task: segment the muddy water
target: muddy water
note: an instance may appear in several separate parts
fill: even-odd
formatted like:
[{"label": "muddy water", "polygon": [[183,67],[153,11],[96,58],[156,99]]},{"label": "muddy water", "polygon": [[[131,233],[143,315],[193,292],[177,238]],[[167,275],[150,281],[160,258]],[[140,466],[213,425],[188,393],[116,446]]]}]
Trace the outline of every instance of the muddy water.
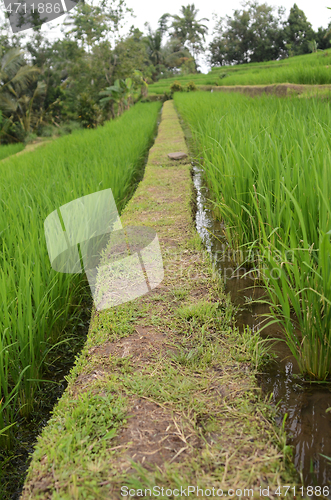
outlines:
[{"label": "muddy water", "polygon": [[[331,407],[331,384],[323,384],[306,383],[298,376],[299,372],[297,364],[289,349],[284,341],[284,336],[280,327],[276,325],[272,325],[261,331],[261,336],[267,338],[280,339],[274,342],[273,351],[278,357],[276,361],[271,363],[259,377],[259,383],[265,394],[272,394],[271,402],[279,405],[279,416],[277,424],[281,425],[285,414],[288,414],[285,426],[288,438],[288,444],[293,447],[293,461],[298,471],[302,473],[304,486],[329,486],[330,493],[327,497],[331,499],[331,462],[320,455],[331,456],[331,413],[326,413],[327,408]],[[265,320],[259,316],[268,312],[268,306],[261,304],[252,304],[250,300],[255,300],[264,296],[264,289],[256,285],[256,281],[248,276],[242,276],[250,270],[242,269],[238,271],[231,259],[231,252],[227,245],[224,235],[224,226],[214,218],[210,203],[208,190],[203,181],[202,170],[194,164],[193,169],[193,179],[196,190],[196,226],[206,248],[210,254],[216,269],[225,281],[225,291],[230,294],[232,301],[237,308],[236,319],[237,326],[242,330],[246,324],[254,331],[261,328]]]}]

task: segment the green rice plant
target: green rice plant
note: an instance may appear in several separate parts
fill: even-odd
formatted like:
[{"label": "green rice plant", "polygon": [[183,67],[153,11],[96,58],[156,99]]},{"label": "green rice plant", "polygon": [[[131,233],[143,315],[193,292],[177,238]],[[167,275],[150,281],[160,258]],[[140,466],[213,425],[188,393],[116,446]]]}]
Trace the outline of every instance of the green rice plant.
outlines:
[{"label": "green rice plant", "polygon": [[[325,276],[330,270],[330,262],[331,248],[329,235],[324,235],[321,240],[321,245],[319,249],[319,265],[313,267],[308,249],[300,249],[294,253],[294,258],[292,262],[284,260],[281,263],[273,257],[277,254],[277,248],[272,252],[267,262],[268,266],[265,276],[265,284],[272,300],[270,304],[273,318],[272,322],[280,323],[284,328],[288,345],[297,361],[301,372],[310,378],[323,381],[330,376],[331,362],[331,349],[329,333],[331,326],[330,273],[325,280]],[[297,334],[296,330],[302,333]]]},{"label": "green rice plant", "polygon": [[[253,99],[242,95],[178,94],[174,99],[180,113],[190,126],[199,154],[213,202],[226,223],[226,235],[231,246],[236,250],[245,249],[246,253],[238,252],[239,265],[253,254],[270,295],[270,300],[273,310],[273,321],[277,321],[284,326],[288,343],[299,364],[302,373],[318,380],[324,380],[331,375],[331,358],[329,345],[331,341],[331,326],[329,269],[331,256],[330,237],[331,190],[329,181],[331,158],[331,118],[329,106],[317,99],[304,100],[293,97],[283,101],[270,95]],[[300,339],[295,332],[295,325],[301,332]]]},{"label": "green rice plant", "polygon": [[2,145],[0,147],[0,161],[6,158],[23,150],[25,146],[23,143],[16,143],[18,144],[14,144]]},{"label": "green rice plant", "polygon": [[286,64],[280,65],[270,68],[262,68],[258,69],[248,68],[237,73],[228,72],[227,77],[219,81],[218,85],[222,86],[245,85],[264,85],[280,83],[286,83],[312,85],[318,85],[331,84],[331,74],[328,65],[318,66],[320,65],[310,66],[300,62],[295,64]]},{"label": "green rice plant", "polygon": [[70,341],[62,335],[68,321],[79,316],[81,303],[87,292],[87,281],[83,274],[63,274],[55,272],[50,265],[44,233],[44,220],[54,210],[75,199],[111,187],[119,212],[121,211],[132,194],[140,175],[144,157],[151,143],[155,130],[157,117],[161,103],[146,104],[138,104],[118,118],[95,130],[80,130],[45,145],[33,152],[10,158],[0,165],[0,374],[0,444],[8,448],[12,441],[12,426],[18,412],[23,416],[28,416],[33,406],[35,392],[43,373],[43,365],[48,352],[56,343]]},{"label": "green rice plant", "polygon": [[181,76],[179,75],[169,78],[163,78],[149,86],[149,94],[163,94],[169,90],[169,86],[175,81],[179,81],[183,87],[193,80],[196,86],[223,86],[246,85],[267,85],[285,83],[313,85],[331,85],[331,50],[326,50],[311,54],[307,54],[300,56],[291,57],[277,61],[270,61],[259,63],[252,63],[229,66],[213,67],[208,74],[201,74],[199,73]]}]

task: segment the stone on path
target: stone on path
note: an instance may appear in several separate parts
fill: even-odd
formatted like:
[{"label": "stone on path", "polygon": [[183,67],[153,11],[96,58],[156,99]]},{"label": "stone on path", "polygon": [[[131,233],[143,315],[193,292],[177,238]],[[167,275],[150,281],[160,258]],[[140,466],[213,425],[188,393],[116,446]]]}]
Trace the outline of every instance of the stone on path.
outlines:
[{"label": "stone on path", "polygon": [[170,159],[175,160],[180,160],[186,158],[188,155],[184,152],[175,152],[173,153],[169,153],[168,156]]}]

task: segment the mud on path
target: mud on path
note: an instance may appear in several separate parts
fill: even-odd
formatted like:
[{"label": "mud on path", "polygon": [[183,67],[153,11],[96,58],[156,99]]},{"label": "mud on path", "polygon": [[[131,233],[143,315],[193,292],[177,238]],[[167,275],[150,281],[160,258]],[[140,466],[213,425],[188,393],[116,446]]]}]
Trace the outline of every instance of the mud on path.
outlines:
[{"label": "mud on path", "polygon": [[[193,222],[193,188],[190,159],[178,162],[169,160],[168,153],[181,151],[188,153],[184,137],[172,100],[164,104],[158,136],[150,152],[144,178],[121,217],[123,225],[146,225],[156,230],[161,247],[164,269],[164,281],[151,292],[135,300],[107,310],[93,312],[87,342],[68,379],[68,387],[38,441],[26,481],[22,499],[119,499],[130,493],[130,498],[151,497],[152,487],[164,488],[164,494],[153,495],[159,498],[176,498],[176,491],[189,485],[213,491],[242,490],[241,498],[261,497],[260,488],[270,487],[269,498],[279,498],[275,490],[281,485],[297,485],[298,478],[289,458],[284,434],[272,423],[276,412],[262,397],[255,378],[258,368],[256,353],[257,338],[240,335],[233,322],[233,308],[202,247]],[[243,491],[251,487],[253,495]],[[190,498],[202,497],[192,492]]]}]

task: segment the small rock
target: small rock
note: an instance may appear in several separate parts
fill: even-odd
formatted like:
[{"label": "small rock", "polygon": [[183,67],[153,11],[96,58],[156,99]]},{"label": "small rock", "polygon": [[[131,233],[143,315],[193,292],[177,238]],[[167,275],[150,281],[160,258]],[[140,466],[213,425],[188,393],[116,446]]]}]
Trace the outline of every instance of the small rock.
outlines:
[{"label": "small rock", "polygon": [[168,157],[173,160],[180,160],[186,158],[188,155],[186,153],[182,152],[176,152],[168,154]]}]

